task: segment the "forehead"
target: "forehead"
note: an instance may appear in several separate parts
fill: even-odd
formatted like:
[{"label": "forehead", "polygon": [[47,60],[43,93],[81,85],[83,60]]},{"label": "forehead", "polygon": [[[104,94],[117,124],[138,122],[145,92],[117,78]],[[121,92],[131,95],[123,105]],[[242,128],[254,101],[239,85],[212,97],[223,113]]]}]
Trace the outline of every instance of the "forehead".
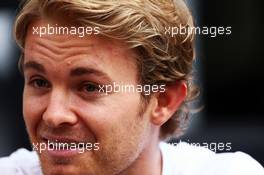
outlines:
[{"label": "forehead", "polygon": [[[110,39],[100,35],[85,35],[84,37],[80,37],[75,35],[44,35],[40,36],[34,33],[34,28],[47,27],[48,25],[53,26],[60,26],[60,24],[53,21],[43,20],[44,19],[34,21],[29,25],[25,41],[25,61],[35,59],[41,61],[45,60],[51,64],[55,63],[72,64],[79,62],[84,62],[94,65],[100,66],[104,69],[106,68],[105,66],[113,68],[120,72],[129,71],[134,70],[136,72],[137,68],[135,59],[136,55],[124,42],[112,39]],[[70,27],[76,27],[74,26],[67,26]]]},{"label": "forehead", "polygon": [[[71,49],[83,48],[83,50],[91,51],[104,50],[104,52],[110,53],[114,55],[121,54],[125,56],[131,56],[133,53],[131,49],[125,44],[125,42],[105,37],[99,34],[98,35],[92,34],[87,34],[82,37],[77,34],[42,34],[40,37],[40,31],[47,33],[49,27],[53,27],[58,29],[58,28],[62,27],[62,28],[66,27],[69,29],[75,28],[77,31],[79,26],[75,26],[67,25],[64,23],[59,23],[55,21],[44,19],[34,20],[28,27],[27,34],[25,40],[25,48],[29,48],[29,50],[36,45],[43,45],[47,43],[46,47],[52,51],[57,52],[62,55]],[[38,31],[39,33],[34,32]],[[61,57],[57,57],[58,59]],[[93,49],[96,48],[96,50]],[[78,31],[81,32],[83,31]]]}]

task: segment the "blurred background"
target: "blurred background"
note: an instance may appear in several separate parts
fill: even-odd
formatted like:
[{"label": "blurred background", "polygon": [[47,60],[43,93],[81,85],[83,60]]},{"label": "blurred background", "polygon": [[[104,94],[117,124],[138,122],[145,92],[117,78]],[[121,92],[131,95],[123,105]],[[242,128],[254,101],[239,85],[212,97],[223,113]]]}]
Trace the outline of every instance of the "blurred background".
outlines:
[{"label": "blurred background", "polygon": [[[264,94],[263,96],[264,87],[263,31],[264,27],[262,9],[263,5],[263,1],[259,0],[250,1],[244,0],[231,0],[213,1],[207,0],[193,1],[189,0],[188,3],[193,13],[196,25],[201,27],[205,26],[209,27],[214,26],[232,27],[232,35],[224,35],[213,38],[209,36],[201,35],[197,36],[196,43],[197,60],[195,65],[196,69],[196,79],[202,89],[202,94],[200,104],[204,105],[203,111],[194,115],[191,119],[189,128],[184,136],[173,140],[173,142],[185,141],[189,143],[231,143],[231,150],[223,150],[226,151],[242,151],[249,154],[264,165]],[[12,26],[19,4],[17,0],[2,0],[0,3],[0,156],[6,156],[21,147],[30,148],[22,116],[22,100],[23,80],[17,69],[17,63],[19,56],[19,51],[12,38]],[[217,152],[221,152],[220,148]]]}]

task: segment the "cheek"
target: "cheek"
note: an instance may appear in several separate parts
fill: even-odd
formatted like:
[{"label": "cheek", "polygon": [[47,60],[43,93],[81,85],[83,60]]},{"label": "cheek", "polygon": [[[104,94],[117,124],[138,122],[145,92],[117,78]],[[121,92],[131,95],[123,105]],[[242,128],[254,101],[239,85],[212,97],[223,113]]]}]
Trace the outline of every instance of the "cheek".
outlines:
[{"label": "cheek", "polygon": [[45,97],[35,97],[31,95],[25,90],[24,89],[23,100],[23,115],[26,126],[30,136],[35,135],[37,126],[41,120],[42,114],[43,109],[44,111],[45,105]]},{"label": "cheek", "polygon": [[[121,133],[126,130],[139,119],[138,113],[140,108],[140,95],[136,94],[116,94],[118,95],[113,95],[105,97],[100,103],[95,104],[81,103],[80,108],[82,118],[85,123],[93,132],[96,136],[99,141],[104,140],[108,137],[115,133]],[[120,132],[114,132],[118,130]]]}]

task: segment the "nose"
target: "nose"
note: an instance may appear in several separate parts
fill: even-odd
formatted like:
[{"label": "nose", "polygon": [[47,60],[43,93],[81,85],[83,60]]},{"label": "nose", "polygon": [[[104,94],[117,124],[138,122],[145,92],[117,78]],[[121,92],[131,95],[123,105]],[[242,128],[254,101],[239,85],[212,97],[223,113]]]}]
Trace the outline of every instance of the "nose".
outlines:
[{"label": "nose", "polygon": [[56,89],[52,90],[46,110],[44,112],[42,117],[45,123],[50,127],[54,128],[59,127],[64,124],[73,125],[78,121],[78,118],[75,113],[71,110],[70,105],[71,104],[69,95],[64,91],[60,89]]}]

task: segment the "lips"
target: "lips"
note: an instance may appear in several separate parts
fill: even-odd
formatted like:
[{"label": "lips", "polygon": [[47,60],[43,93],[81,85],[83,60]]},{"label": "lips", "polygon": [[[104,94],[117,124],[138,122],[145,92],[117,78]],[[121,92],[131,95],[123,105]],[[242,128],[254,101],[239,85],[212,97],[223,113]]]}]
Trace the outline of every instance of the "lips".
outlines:
[{"label": "lips", "polygon": [[48,134],[44,133],[45,134],[41,134],[41,138],[49,140],[59,140],[65,142],[79,142],[83,141],[83,140],[77,137],[67,136],[56,135],[52,134]]},{"label": "lips", "polygon": [[85,143],[84,142],[70,141],[67,140],[67,142],[65,139],[59,140],[55,139],[57,140],[51,140],[47,139],[49,140],[45,140],[45,143],[48,145],[49,149],[62,150],[67,150],[71,148],[72,146],[77,145],[78,145],[78,149],[82,149]]},{"label": "lips", "polygon": [[43,142],[47,142],[49,141],[51,143],[69,143],[67,144],[73,143],[77,143],[75,144],[82,143],[86,143],[86,141],[80,140],[75,139],[66,137],[53,137],[55,136],[50,137],[44,136],[41,140],[45,141]]}]

